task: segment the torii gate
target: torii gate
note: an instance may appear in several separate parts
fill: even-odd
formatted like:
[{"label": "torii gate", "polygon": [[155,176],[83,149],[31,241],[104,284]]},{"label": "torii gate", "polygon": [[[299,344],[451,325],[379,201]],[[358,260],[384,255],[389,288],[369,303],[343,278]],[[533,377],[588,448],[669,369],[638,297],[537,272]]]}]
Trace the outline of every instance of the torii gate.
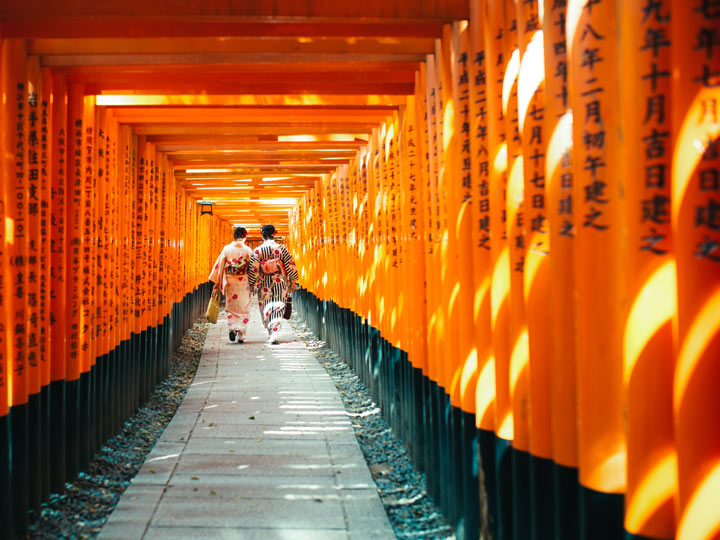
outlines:
[{"label": "torii gate", "polygon": [[392,420],[427,473],[430,491],[465,538],[486,530],[497,538],[644,538],[720,539],[720,406],[715,394],[720,376],[720,160],[717,144],[720,64],[720,7],[716,0],[397,0],[260,2],[122,0],[112,2],[5,0],[0,7],[2,49],[1,204],[0,446],[0,520],[22,536],[28,512],[86,466],[98,445],[135,409],[165,372],[174,337],[203,308],[208,267],[235,225],[245,225],[256,238],[262,223],[274,222],[301,267],[300,308],[324,330],[370,380],[372,358],[389,360],[394,368],[379,375],[378,400],[398,411]]}]

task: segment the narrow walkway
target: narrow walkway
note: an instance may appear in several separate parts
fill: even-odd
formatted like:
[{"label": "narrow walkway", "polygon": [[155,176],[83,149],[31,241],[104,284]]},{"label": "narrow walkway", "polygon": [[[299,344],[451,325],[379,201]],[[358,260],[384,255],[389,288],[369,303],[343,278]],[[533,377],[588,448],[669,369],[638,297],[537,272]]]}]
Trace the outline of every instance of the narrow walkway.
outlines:
[{"label": "narrow walkway", "polygon": [[395,538],[338,392],[326,372],[286,325],[276,346],[265,345],[265,330],[254,312],[245,345],[229,343],[224,313],[208,333],[197,375],[177,413],[115,509],[99,536],[101,540],[222,538],[227,539],[387,539]]}]

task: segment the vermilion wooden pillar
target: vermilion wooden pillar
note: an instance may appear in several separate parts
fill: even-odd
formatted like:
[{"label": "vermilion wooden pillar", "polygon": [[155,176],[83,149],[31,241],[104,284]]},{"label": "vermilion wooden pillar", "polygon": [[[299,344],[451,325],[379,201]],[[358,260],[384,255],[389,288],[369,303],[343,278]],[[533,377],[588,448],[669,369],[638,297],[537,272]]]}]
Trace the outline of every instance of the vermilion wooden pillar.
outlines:
[{"label": "vermilion wooden pillar", "polygon": [[[720,497],[720,433],[715,427],[720,416],[720,403],[717,398],[717,382],[720,378],[720,225],[718,208],[720,203],[720,97],[720,44],[717,37],[720,24],[720,7],[717,2],[699,0],[695,2],[673,1],[671,5],[672,65],[672,134],[673,148],[671,200],[673,235],[677,265],[678,305],[676,329],[676,360],[673,387],[673,407],[678,465],[677,509],[678,513],[677,539],[716,539],[720,534],[720,513],[714,510]],[[660,80],[669,78],[659,67],[654,75]]]},{"label": "vermilion wooden pillar", "polygon": [[27,312],[28,278],[30,267],[27,263],[29,234],[28,219],[27,136],[28,120],[27,61],[25,40],[5,39],[2,45],[2,63],[4,106],[2,125],[5,160],[4,175],[13,181],[8,183],[7,194],[12,203],[6,207],[5,239],[7,243],[7,262],[5,283],[13,292],[12,298],[5,306],[5,320],[9,327],[8,360],[9,376],[10,434],[11,456],[10,482],[13,510],[11,533],[18,537],[25,537],[27,528],[28,492],[28,412],[29,372],[27,338]]},{"label": "vermilion wooden pillar", "polygon": [[68,171],[70,157],[68,153],[69,134],[68,125],[68,92],[64,77],[54,74],[52,85],[52,142],[50,232],[49,236],[50,252],[50,272],[49,285],[50,293],[48,330],[50,342],[51,374],[51,490],[57,492],[64,486],[66,475],[66,373],[68,332],[66,300],[67,294],[67,273],[68,261],[66,255],[69,248],[67,241],[68,226],[67,207],[70,193]]},{"label": "vermilion wooden pillar", "polygon": [[551,300],[549,306],[551,349],[552,442],[554,469],[554,506],[555,532],[558,538],[575,539],[578,533],[578,469],[576,379],[576,325],[574,253],[576,238],[574,212],[572,154],[573,143],[572,118],[568,100],[566,22],[567,7],[552,0],[544,0],[543,35],[545,55],[545,104],[544,108],[545,162],[544,178],[550,255],[549,274]]},{"label": "vermilion wooden pillar", "polygon": [[571,0],[568,4],[566,27],[568,55],[569,102],[573,112],[573,196],[576,231],[575,256],[575,278],[577,309],[577,381],[581,538],[613,539],[622,537],[623,494],[626,483],[626,447],[623,414],[622,344],[626,309],[624,256],[625,252],[625,183],[629,180],[619,164],[620,146],[618,126],[623,127],[618,112],[616,14],[617,3],[613,0]]},{"label": "vermilion wooden pillar", "polygon": [[549,276],[550,258],[545,186],[545,170],[547,135],[544,128],[545,102],[545,74],[542,17],[539,3],[517,2],[518,40],[520,55],[520,66],[518,76],[518,110],[520,136],[523,148],[523,176],[524,198],[523,206],[524,248],[524,276],[523,289],[528,341],[528,369],[529,449],[531,526],[536,538],[554,538],[552,497],[553,493],[551,384],[552,376],[551,365],[552,325],[545,308],[551,301]]},{"label": "vermilion wooden pillar", "polygon": [[652,71],[667,72],[671,69],[671,21],[669,0],[658,0],[650,11],[643,1],[622,2],[619,17],[622,57],[620,114],[623,119],[623,168],[627,175],[626,192],[627,261],[626,274],[628,309],[623,338],[623,378],[627,402],[627,492],[625,502],[625,529],[635,536],[656,538],[673,538],[675,527],[673,495],[676,489],[676,462],[672,408],[673,346],[672,321],[677,308],[674,250],[671,228],[671,196],[670,175],[672,151],[671,125],[672,97],[670,77],[647,77]]},{"label": "vermilion wooden pillar", "polygon": [[496,446],[494,460],[496,480],[496,534],[500,537],[512,535],[512,497],[511,482],[512,472],[509,448],[514,437],[513,416],[509,378],[511,349],[510,340],[510,258],[507,234],[506,200],[508,169],[508,155],[506,129],[503,105],[503,83],[507,61],[504,44],[504,3],[499,0],[488,0],[485,7],[484,28],[488,91],[487,102],[488,123],[489,173],[490,244],[492,261],[491,296],[491,323],[495,364],[495,422]]}]

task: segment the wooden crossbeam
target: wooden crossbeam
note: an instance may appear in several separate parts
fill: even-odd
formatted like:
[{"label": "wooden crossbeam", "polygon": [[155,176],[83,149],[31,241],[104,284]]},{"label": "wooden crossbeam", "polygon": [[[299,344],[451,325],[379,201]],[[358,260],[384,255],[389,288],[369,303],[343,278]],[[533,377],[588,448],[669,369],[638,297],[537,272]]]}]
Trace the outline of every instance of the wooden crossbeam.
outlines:
[{"label": "wooden crossbeam", "polygon": [[221,167],[225,166],[237,168],[239,174],[256,174],[261,173],[270,176],[280,176],[298,173],[313,174],[326,174],[335,170],[335,165],[326,166],[322,166],[306,164],[298,164],[285,166],[281,165],[260,165],[256,164],[250,165],[243,163],[215,162],[175,162],[171,160],[172,167],[184,169],[199,167]]},{"label": "wooden crossbeam", "polygon": [[414,83],[414,73],[409,71],[360,72],[348,71],[289,74],[280,72],[255,74],[251,77],[244,73],[206,73],[199,69],[196,73],[166,74],[130,74],[124,73],[113,75],[70,75],[66,78],[68,83],[86,84],[94,89],[103,91],[116,88],[129,88],[155,90],[162,88],[169,88],[176,92],[203,89],[211,90],[215,93],[222,93],[229,89],[245,90],[256,89],[262,92],[272,92],[279,88],[285,88],[294,92],[303,88],[310,88],[312,92],[327,91],[361,94],[376,91],[371,87],[380,88],[387,92],[400,92],[412,87]]},{"label": "wooden crossbeam", "polygon": [[[208,178],[212,181],[217,181],[242,178],[252,180],[261,180],[274,176],[267,174],[242,174],[242,170],[238,169],[237,171],[212,173],[189,173],[184,170],[174,170],[174,176],[179,181],[192,181],[194,177]],[[309,175],[283,175],[276,178],[292,178],[293,180],[311,182],[318,180],[321,176]]]},{"label": "wooden crossbeam", "polygon": [[389,115],[387,110],[342,109],[294,107],[254,107],[232,108],[217,107],[211,108],[179,107],[168,107],[164,108],[148,107],[119,108],[114,110],[114,115],[121,123],[163,123],[167,124],[180,123],[184,124],[195,123],[211,124],[216,123],[240,123],[249,124],[253,123],[291,125],[301,122],[305,124],[376,125]]},{"label": "wooden crossbeam", "polygon": [[287,82],[256,84],[251,82],[240,84],[203,82],[180,84],[170,84],[159,81],[155,83],[138,83],[131,85],[112,83],[97,83],[85,86],[88,94],[100,94],[104,92],[115,91],[127,92],[132,89],[148,94],[156,93],[161,94],[181,93],[188,94],[226,94],[235,90],[243,93],[276,94],[296,95],[322,93],[331,93],[339,95],[365,95],[379,93],[389,95],[404,96],[412,94],[414,90],[414,85],[410,83],[396,83],[380,84],[376,83],[312,82],[303,83]]},{"label": "wooden crossbeam", "polygon": [[339,165],[347,164],[349,160],[332,158],[324,159],[290,160],[291,159],[284,160],[274,159],[271,155],[264,159],[244,160],[240,160],[236,157],[230,156],[224,159],[220,156],[203,156],[196,158],[188,157],[178,160],[173,159],[173,163],[177,166],[187,168],[197,167],[206,165],[219,166],[226,164],[230,166],[239,166],[262,169],[263,168],[305,168],[309,167],[316,168],[324,167],[332,170]]},{"label": "wooden crossbeam", "polygon": [[366,53],[362,54],[312,53],[204,53],[185,52],[187,53],[147,54],[143,55],[125,54],[86,54],[64,55],[41,55],[41,64],[48,67],[78,66],[83,65],[91,66],[164,65],[178,64],[179,65],[244,64],[313,63],[354,63],[358,62],[367,63],[380,63],[395,62],[412,63],[424,61],[425,53]]},{"label": "wooden crossbeam", "polygon": [[[330,20],[326,18],[297,19],[257,17],[217,18],[209,19],[181,17],[174,15],[164,15],[138,18],[117,16],[100,18],[96,17],[71,16],[65,12],[61,18],[42,17],[38,12],[23,14],[16,12],[12,17],[0,22],[3,36],[14,38],[101,38],[196,37],[221,37],[244,36],[250,37],[279,36],[312,37],[317,36],[340,37],[423,37],[438,38],[442,36],[442,26],[437,20],[425,19],[376,19],[338,18]],[[0,15],[11,15],[3,10]]]},{"label": "wooden crossbeam", "polygon": [[268,151],[260,153],[222,150],[212,152],[204,151],[178,151],[164,152],[175,160],[188,162],[193,161],[224,161],[235,161],[242,160],[246,163],[265,163],[269,162],[282,163],[315,163],[319,164],[330,163],[345,163],[356,154],[352,151],[332,152],[320,151],[316,152],[306,151],[286,152]]},{"label": "wooden crossbeam", "polygon": [[299,126],[287,126],[281,125],[275,126],[271,129],[264,125],[197,125],[179,124],[173,125],[159,124],[133,126],[133,131],[139,135],[207,135],[215,136],[220,135],[228,136],[245,135],[267,135],[271,133],[275,136],[282,136],[328,134],[340,133],[345,134],[355,134],[367,137],[371,131],[369,127],[319,125]]},{"label": "wooden crossbeam", "polygon": [[311,37],[287,37],[265,36],[261,38],[244,36],[242,37],[187,37],[181,40],[174,38],[105,38],[49,39],[30,39],[28,46],[28,53],[38,55],[126,55],[168,54],[192,52],[198,54],[208,53],[277,54],[351,54],[355,55],[370,54],[427,54],[434,50],[434,39],[413,37],[400,38],[392,37],[364,37],[342,38],[321,36]]},{"label": "wooden crossbeam", "polygon": [[231,142],[221,139],[207,140],[174,142],[162,141],[156,145],[158,150],[166,153],[202,151],[206,149],[241,152],[258,151],[289,151],[312,152],[325,151],[342,152],[355,151],[365,143],[365,141],[339,141],[335,142],[329,141],[309,141],[305,142],[283,141],[259,141]]},{"label": "wooden crossbeam", "polygon": [[[67,75],[106,76],[122,73],[149,73],[153,74],[172,73],[221,73],[225,74],[236,73],[254,74],[263,73],[280,73],[295,74],[311,72],[316,73],[331,73],[339,71],[368,72],[381,72],[393,70],[414,72],[420,68],[420,62],[386,61],[350,61],[346,58],[341,61],[332,62],[326,61],[293,62],[263,63],[211,64],[198,65],[194,64],[128,64],[90,65],[53,66],[56,73]],[[230,100],[235,98],[236,94],[225,96],[224,100]],[[352,105],[344,99],[337,105]]]},{"label": "wooden crossbeam", "polygon": [[359,2],[312,0],[294,0],[290,2],[269,2],[265,0],[247,0],[236,2],[217,0],[189,1],[179,5],[171,0],[117,0],[101,2],[92,2],[85,0],[67,0],[60,2],[53,0],[5,0],[2,5],[0,16],[7,18],[43,19],[49,17],[69,18],[74,17],[93,17],[99,19],[124,17],[132,19],[155,18],[181,20],[204,19],[208,21],[247,18],[274,18],[280,21],[313,22],[313,18],[318,18],[320,22],[331,18],[346,19],[377,19],[394,20],[413,19],[443,21],[469,18],[469,3],[455,0],[366,0]]},{"label": "wooden crossbeam", "polygon": [[135,106],[220,106],[228,107],[233,106],[305,106],[310,107],[323,106],[370,107],[389,107],[393,108],[403,104],[405,97],[400,96],[372,94],[360,95],[347,95],[313,94],[306,95],[244,94],[184,95],[180,93],[166,94],[144,94],[130,89],[127,93],[109,92],[104,92],[96,97],[97,105],[111,107],[120,106],[124,107]]}]

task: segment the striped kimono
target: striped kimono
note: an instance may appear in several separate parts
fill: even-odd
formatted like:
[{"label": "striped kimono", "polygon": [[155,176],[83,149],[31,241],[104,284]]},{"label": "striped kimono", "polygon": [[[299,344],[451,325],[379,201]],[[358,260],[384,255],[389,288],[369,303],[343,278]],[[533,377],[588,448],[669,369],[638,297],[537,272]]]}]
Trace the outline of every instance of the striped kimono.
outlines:
[{"label": "striped kimono", "polygon": [[236,333],[239,339],[244,339],[250,315],[251,297],[248,275],[251,261],[252,250],[241,241],[234,241],[223,248],[216,262],[208,280],[218,283],[221,278],[220,288],[226,297],[226,305],[225,310],[227,314],[228,330]]},{"label": "striped kimono", "polygon": [[[286,247],[271,239],[265,241],[262,245],[258,246],[253,252],[248,274],[251,289],[257,290],[260,311],[264,325],[271,339],[280,331],[282,324],[286,298],[288,294],[288,288],[291,282],[297,281],[298,273],[295,263]],[[279,257],[285,267],[287,279],[281,273],[265,274],[260,267],[260,262]]]}]

